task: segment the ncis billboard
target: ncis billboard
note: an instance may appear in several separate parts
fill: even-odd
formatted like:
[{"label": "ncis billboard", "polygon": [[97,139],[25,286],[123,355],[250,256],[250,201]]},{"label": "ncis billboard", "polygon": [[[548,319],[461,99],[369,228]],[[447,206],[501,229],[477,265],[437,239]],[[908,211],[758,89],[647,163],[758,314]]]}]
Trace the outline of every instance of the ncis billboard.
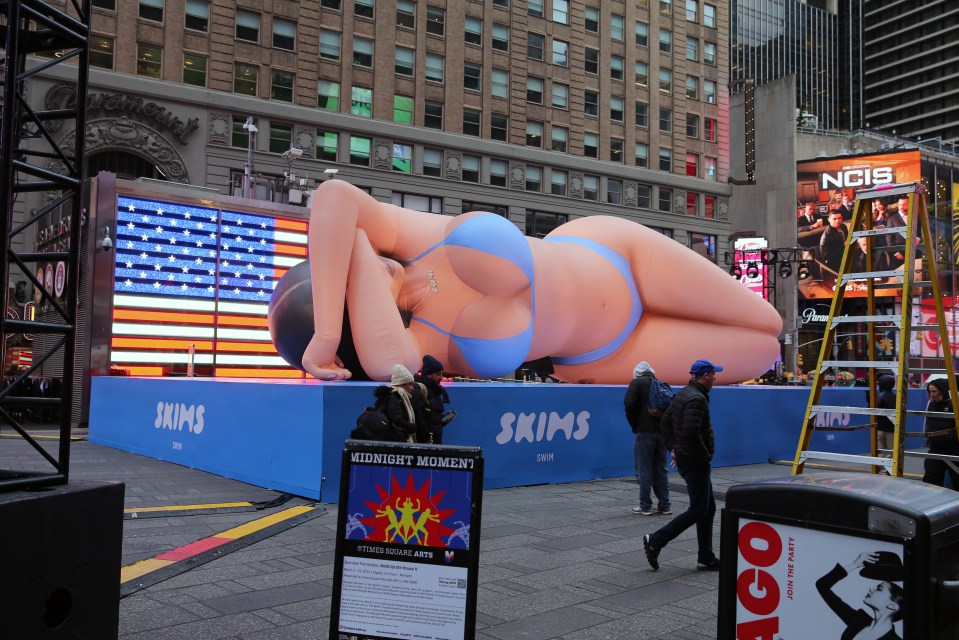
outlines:
[{"label": "ncis billboard", "polygon": [[[805,299],[832,298],[840,262],[854,211],[856,193],[861,189],[896,183],[915,182],[921,179],[920,152],[909,151],[861,156],[846,156],[797,162],[797,244],[801,250],[801,258],[808,263],[808,276],[799,280],[799,293]],[[853,272],[902,269],[902,259],[893,251],[876,248],[874,243],[873,260],[882,264],[865,265],[864,248],[854,247]],[[898,213],[899,204],[897,200],[876,199],[867,203],[874,227],[886,224],[887,219]],[[866,295],[866,281],[851,281],[846,288],[846,297],[861,297]],[[895,295],[896,289],[877,289],[877,295]]]}]

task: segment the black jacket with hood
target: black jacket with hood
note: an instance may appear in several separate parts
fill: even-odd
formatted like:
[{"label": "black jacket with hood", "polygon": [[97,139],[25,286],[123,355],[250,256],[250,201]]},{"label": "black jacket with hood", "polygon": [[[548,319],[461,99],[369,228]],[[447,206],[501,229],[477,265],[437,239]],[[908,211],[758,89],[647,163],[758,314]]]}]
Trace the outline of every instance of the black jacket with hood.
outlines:
[{"label": "black jacket with hood", "polygon": [[699,382],[692,378],[688,385],[679,391],[661,419],[661,430],[665,439],[667,448],[678,457],[684,457],[709,465],[714,454],[714,434],[710,419],[708,390]]}]

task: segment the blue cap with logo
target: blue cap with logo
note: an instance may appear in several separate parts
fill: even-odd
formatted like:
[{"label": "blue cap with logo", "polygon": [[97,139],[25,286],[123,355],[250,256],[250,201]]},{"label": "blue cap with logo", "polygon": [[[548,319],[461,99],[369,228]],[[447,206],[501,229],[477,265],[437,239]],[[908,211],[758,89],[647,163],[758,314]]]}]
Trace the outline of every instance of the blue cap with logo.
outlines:
[{"label": "blue cap with logo", "polygon": [[690,373],[695,377],[699,377],[710,372],[721,372],[725,369],[722,366],[716,365],[705,359],[699,359],[693,363],[690,369]]}]

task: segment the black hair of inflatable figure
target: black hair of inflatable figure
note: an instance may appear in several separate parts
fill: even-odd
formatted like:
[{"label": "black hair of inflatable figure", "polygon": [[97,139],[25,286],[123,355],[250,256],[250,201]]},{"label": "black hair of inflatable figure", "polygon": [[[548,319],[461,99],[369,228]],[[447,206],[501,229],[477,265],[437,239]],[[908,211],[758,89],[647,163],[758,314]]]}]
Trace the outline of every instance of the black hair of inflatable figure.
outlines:
[{"label": "black hair of inflatable figure", "polygon": [[[268,309],[268,326],[273,343],[279,354],[287,363],[296,368],[302,370],[302,358],[306,348],[314,333],[313,302],[311,284],[311,273],[308,261],[304,261],[291,268],[277,283],[271,296]],[[344,308],[342,336],[337,352],[345,368],[352,372],[352,380],[365,381],[370,379],[361,366],[353,343],[348,313]]]}]

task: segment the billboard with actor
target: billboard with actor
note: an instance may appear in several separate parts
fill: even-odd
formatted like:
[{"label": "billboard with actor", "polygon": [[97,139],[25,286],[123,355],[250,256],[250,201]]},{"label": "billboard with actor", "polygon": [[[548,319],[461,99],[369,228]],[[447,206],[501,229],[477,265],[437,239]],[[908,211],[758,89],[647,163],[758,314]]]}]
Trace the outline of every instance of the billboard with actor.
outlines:
[{"label": "billboard with actor", "polygon": [[[797,163],[797,245],[800,249],[800,256],[808,268],[800,270],[799,291],[803,299],[832,298],[843,252],[848,241],[858,191],[888,184],[916,182],[921,179],[920,154],[917,150],[869,155],[820,158]],[[872,263],[868,264],[864,237],[850,250],[854,251],[851,273],[903,269],[903,250],[894,248],[895,236],[878,236],[873,244]],[[905,225],[898,216],[905,218],[905,207],[899,199],[874,198],[861,204],[869,209],[865,213],[872,218],[872,227]],[[861,297],[866,295],[867,280],[849,281],[845,296]],[[896,295],[896,288],[875,290],[877,295]]]}]

